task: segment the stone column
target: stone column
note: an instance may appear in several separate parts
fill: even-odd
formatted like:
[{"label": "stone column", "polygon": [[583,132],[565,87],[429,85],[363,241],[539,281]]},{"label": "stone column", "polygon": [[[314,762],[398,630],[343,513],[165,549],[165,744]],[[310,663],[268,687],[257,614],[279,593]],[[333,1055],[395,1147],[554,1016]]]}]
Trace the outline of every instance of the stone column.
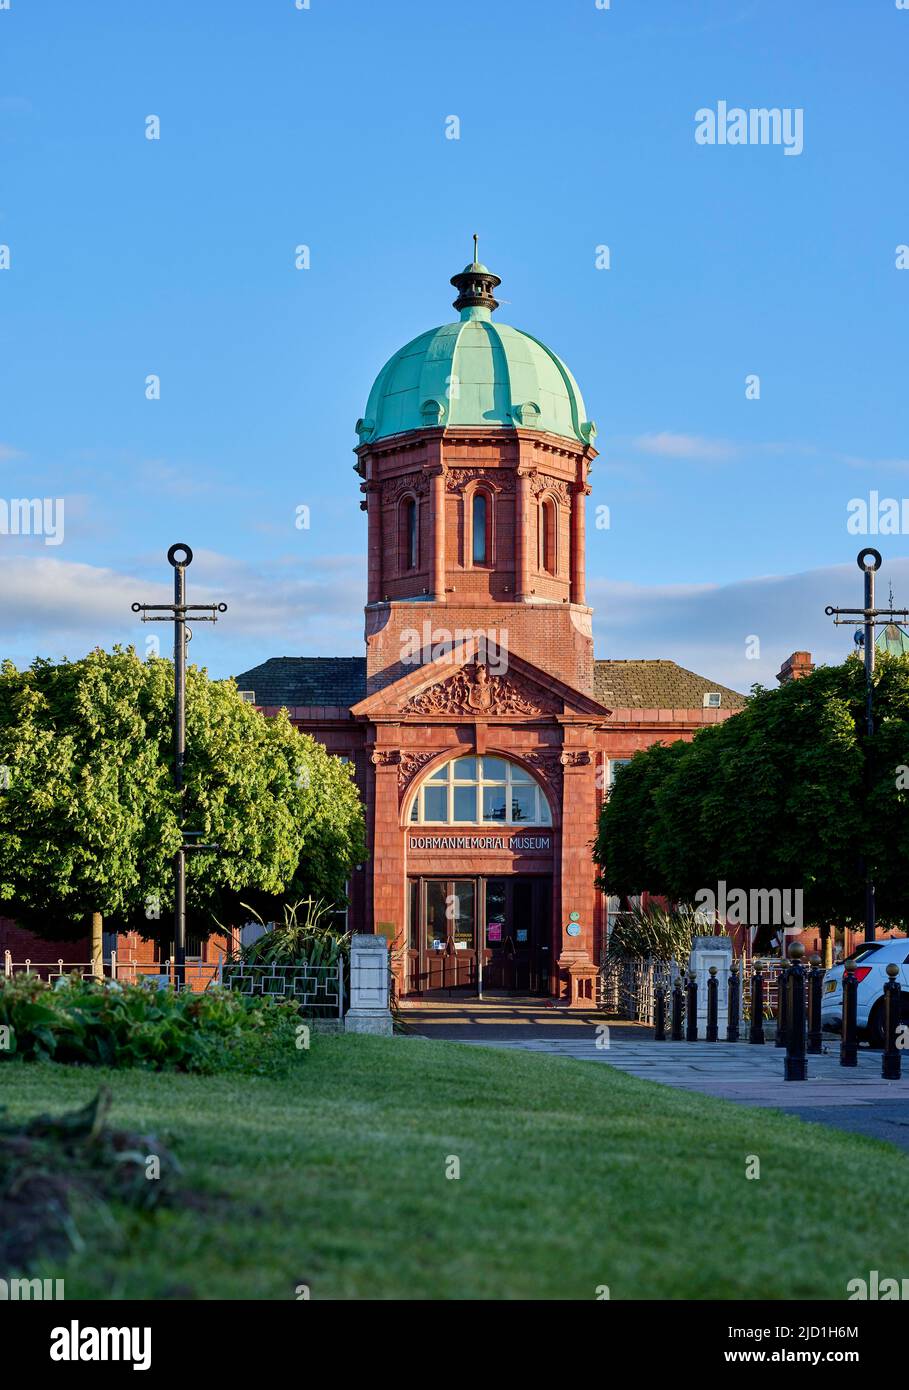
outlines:
[{"label": "stone column", "polygon": [[367,603],[379,603],[383,599],[382,578],[383,550],[381,495],[381,486],[378,481],[370,480],[360,486],[366,495],[365,501],[360,504],[367,510],[368,524],[368,584]]},{"label": "stone column", "polygon": [[446,493],[446,482],[444,466],[441,461],[441,448],[439,448],[437,460],[425,471],[429,474],[430,482],[431,552],[431,597],[433,602],[440,603],[446,602],[446,529],[445,523]]},{"label": "stone column", "polygon": [[596,824],[596,764],[591,750],[583,747],[564,748],[560,758],[563,769],[561,848],[560,876],[561,880],[561,948],[558,960],[563,999],[570,1007],[594,1007],[597,965],[594,959],[594,877],[590,870],[590,827]]},{"label": "stone column", "polygon": [[531,584],[530,577],[533,540],[531,490],[531,472],[521,469],[517,470],[517,483],[515,499],[514,545],[515,563],[515,595],[518,602],[531,598]]},{"label": "stone column", "polygon": [[[401,754],[397,745],[385,744],[373,748],[369,758],[374,769],[373,788],[373,829],[370,847],[370,861],[372,910],[370,919],[373,931],[393,941],[403,941],[406,916],[406,879],[405,856],[406,830],[399,825],[398,777]],[[396,726],[387,726],[386,736],[390,739],[398,738]]]},{"label": "stone column", "polygon": [[570,593],[571,603],[585,605],[585,500],[590,491],[590,486],[582,481],[573,486],[572,491],[570,575],[571,584]]},{"label": "stone column", "polygon": [[[707,989],[710,967],[717,967],[718,996],[718,1040],[725,1040],[727,1035],[728,1015],[728,982],[733,956],[733,946],[730,937],[697,936],[693,939],[688,968],[696,973],[698,988],[697,1002],[698,1025],[698,1037],[703,1040],[706,1036],[707,1018]],[[740,1026],[743,1018],[742,1009],[743,999],[740,991],[739,1007],[740,1011]]]},{"label": "stone column", "polygon": [[345,1018],[345,1031],[390,1036],[394,1029],[389,1003],[388,947],[384,937],[356,933],[351,938],[350,1006]]}]

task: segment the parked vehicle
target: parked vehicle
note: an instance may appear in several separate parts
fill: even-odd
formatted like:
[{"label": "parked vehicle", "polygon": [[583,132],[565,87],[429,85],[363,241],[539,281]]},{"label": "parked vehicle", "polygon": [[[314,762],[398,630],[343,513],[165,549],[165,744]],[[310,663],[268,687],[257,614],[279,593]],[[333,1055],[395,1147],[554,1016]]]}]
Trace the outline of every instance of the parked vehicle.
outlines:
[{"label": "parked vehicle", "polygon": [[[909,1022],[909,939],[900,939],[864,943],[854,954],[858,984],[856,1000],[858,1035],[877,1047],[884,1046],[883,987],[887,980],[886,966],[895,962],[900,968],[898,979],[902,989],[901,1016],[903,1022]],[[844,965],[839,963],[827,971],[822,998],[821,1020],[823,1030],[841,1031]]]}]

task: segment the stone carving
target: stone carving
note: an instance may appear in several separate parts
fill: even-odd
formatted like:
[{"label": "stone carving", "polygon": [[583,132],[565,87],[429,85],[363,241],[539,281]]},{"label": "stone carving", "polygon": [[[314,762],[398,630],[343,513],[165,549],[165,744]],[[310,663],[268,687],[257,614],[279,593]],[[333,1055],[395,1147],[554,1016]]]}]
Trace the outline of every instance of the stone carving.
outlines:
[{"label": "stone carving", "polygon": [[399,764],[401,757],[400,750],[389,748],[374,748],[370,756],[372,764],[377,767],[384,767],[393,766]]},{"label": "stone carving", "polygon": [[401,753],[401,758],[398,767],[398,781],[399,791],[404,792],[409,784],[424,765],[435,757],[435,752],[428,752],[408,753]]},{"label": "stone carving", "polygon": [[515,488],[514,473],[510,470],[491,470],[460,468],[453,468],[446,471],[446,487],[449,492],[459,492],[470,483],[482,482],[500,493],[506,494],[513,493]]},{"label": "stone carving", "polygon": [[590,765],[592,760],[589,750],[567,750],[562,752],[560,760],[563,767],[577,767]]},{"label": "stone carving", "polygon": [[561,712],[561,705],[554,700],[524,686],[511,676],[490,675],[485,663],[477,663],[470,667],[466,667],[447,679],[429,687],[411,698],[404,706],[403,713],[444,714],[535,715]]},{"label": "stone carving", "polygon": [[521,755],[526,762],[548,782],[555,788],[562,774],[561,756],[559,750],[534,750]]},{"label": "stone carving", "polygon": [[412,492],[418,495],[425,495],[428,490],[428,480],[422,472],[415,472],[385,480],[382,485],[382,494],[384,503],[395,503],[404,492]]},{"label": "stone carving", "polygon": [[541,474],[535,473],[531,478],[531,489],[535,497],[539,497],[544,492],[557,496],[562,505],[568,506],[570,502],[570,486],[567,482]]}]

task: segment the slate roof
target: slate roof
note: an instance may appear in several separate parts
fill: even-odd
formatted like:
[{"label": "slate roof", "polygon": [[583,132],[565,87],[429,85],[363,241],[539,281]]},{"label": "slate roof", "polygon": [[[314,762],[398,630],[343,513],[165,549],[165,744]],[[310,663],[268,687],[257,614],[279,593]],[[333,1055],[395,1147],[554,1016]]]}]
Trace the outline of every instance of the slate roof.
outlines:
[{"label": "slate roof", "polygon": [[[256,704],[263,706],[338,706],[349,708],[366,696],[366,662],[364,657],[275,657],[235,677],[239,689],[254,691]],[[702,707],[704,693],[718,690],[722,696],[721,709],[741,709],[746,701],[743,695],[686,669],[669,660],[596,660],[595,664],[594,697],[609,708],[693,709]]]},{"label": "slate roof", "polygon": [[254,691],[256,704],[263,706],[340,706],[348,708],[366,696],[366,657],[275,657],[235,677],[238,689]]},{"label": "slate roof", "polygon": [[696,674],[670,660],[645,659],[641,660],[595,660],[594,693],[599,701],[611,709],[636,707],[664,709],[694,709],[703,707],[703,695],[708,692],[721,692],[721,709],[742,709],[746,703],[746,697],[716,682]]}]

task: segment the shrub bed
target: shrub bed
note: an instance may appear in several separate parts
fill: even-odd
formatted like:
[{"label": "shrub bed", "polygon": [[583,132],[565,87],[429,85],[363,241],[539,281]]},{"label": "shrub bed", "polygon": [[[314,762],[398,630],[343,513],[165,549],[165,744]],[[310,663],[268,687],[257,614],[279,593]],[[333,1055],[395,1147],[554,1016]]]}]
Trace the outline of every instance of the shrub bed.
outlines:
[{"label": "shrub bed", "polygon": [[198,994],[68,976],[51,985],[33,975],[22,974],[0,981],[0,1060],[16,1057],[105,1066],[204,1072],[239,1069],[268,1073],[297,1054],[298,1011],[296,1004],[215,989]]}]

